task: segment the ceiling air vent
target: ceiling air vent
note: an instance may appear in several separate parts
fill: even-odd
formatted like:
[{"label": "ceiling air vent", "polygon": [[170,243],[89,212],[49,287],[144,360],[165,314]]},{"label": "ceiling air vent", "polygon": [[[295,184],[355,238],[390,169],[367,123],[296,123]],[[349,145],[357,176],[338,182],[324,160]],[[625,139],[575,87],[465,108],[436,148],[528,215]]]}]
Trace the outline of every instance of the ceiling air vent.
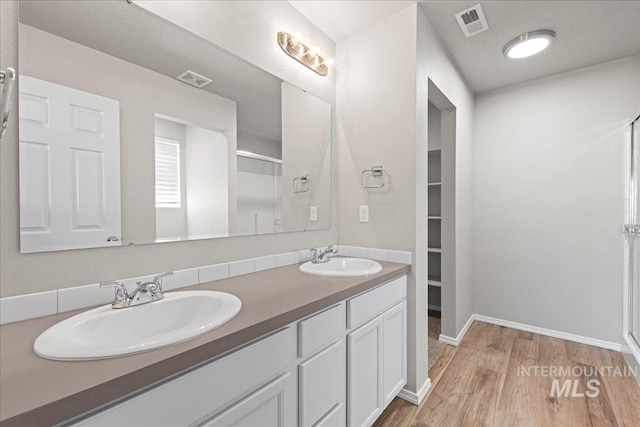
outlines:
[{"label": "ceiling air vent", "polygon": [[205,77],[189,70],[188,70],[175,77],[179,80],[183,82],[196,87],[201,88],[211,83],[213,81]]},{"label": "ceiling air vent", "polygon": [[489,29],[489,27],[481,6],[482,5],[478,4],[470,8],[462,11],[455,15],[457,21],[462,31],[467,38]]}]

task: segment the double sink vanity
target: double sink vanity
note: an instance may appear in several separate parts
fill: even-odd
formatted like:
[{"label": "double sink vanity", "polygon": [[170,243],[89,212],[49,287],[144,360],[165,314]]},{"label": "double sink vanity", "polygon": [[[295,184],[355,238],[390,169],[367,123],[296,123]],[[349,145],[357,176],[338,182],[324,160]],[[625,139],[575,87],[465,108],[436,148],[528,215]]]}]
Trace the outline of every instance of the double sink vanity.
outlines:
[{"label": "double sink vanity", "polygon": [[80,425],[84,426],[141,425],[248,425],[353,426],[370,425],[406,384],[406,276],[411,266],[353,258],[333,258],[327,263],[292,265],[199,285],[166,294],[162,300],[118,310],[105,306],[80,313],[72,312],[2,326],[1,418],[3,425]]}]

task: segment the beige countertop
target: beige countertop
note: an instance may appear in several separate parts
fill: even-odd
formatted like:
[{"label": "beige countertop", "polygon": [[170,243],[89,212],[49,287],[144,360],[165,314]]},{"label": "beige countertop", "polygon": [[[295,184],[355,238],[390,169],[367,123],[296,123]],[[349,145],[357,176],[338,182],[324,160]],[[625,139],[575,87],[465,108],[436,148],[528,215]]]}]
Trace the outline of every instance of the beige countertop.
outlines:
[{"label": "beige countertop", "polygon": [[0,326],[0,422],[3,427],[53,425],[69,419],[171,376],[320,310],[411,271],[409,265],[381,262],[382,271],[371,276],[352,278],[324,278],[306,275],[300,272],[297,264],[185,288],[180,290],[216,290],[234,294],[242,300],[242,309],[236,317],[221,327],[188,341],[143,353],[110,359],[83,361],[54,361],[39,357],[32,351],[33,341],[47,328],[86,309]]}]

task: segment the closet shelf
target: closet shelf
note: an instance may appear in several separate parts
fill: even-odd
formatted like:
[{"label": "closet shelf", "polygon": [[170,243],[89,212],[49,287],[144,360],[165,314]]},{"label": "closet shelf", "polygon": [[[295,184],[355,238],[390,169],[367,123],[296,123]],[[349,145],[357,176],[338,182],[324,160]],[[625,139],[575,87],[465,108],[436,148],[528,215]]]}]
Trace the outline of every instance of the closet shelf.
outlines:
[{"label": "closet shelf", "polygon": [[438,280],[429,279],[428,281],[428,285],[430,286],[441,287],[441,282],[442,281]]},{"label": "closet shelf", "polygon": [[442,183],[440,182],[432,182],[428,183],[429,188],[430,187],[433,186],[441,186]]},{"label": "closet shelf", "polygon": [[428,216],[428,220],[441,220],[442,218],[442,216]]},{"label": "closet shelf", "polygon": [[441,248],[429,247],[428,250],[428,252],[437,253],[442,253],[442,249]]},{"label": "closet shelf", "polygon": [[430,154],[434,154],[434,155],[442,153],[441,152],[441,148],[431,148],[433,149],[428,149],[428,153]]}]

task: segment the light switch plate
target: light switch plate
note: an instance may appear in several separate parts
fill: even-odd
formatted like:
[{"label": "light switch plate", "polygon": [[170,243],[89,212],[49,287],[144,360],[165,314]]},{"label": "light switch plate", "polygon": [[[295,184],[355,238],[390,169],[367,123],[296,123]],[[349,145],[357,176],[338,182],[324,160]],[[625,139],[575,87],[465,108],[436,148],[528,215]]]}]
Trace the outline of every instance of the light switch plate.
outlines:
[{"label": "light switch plate", "polygon": [[363,206],[359,206],[359,222],[364,223],[368,223],[369,221],[369,209],[368,205],[361,205]]},{"label": "light switch plate", "polygon": [[319,221],[318,220],[318,211],[317,206],[311,206],[310,209],[310,221],[315,222]]}]

